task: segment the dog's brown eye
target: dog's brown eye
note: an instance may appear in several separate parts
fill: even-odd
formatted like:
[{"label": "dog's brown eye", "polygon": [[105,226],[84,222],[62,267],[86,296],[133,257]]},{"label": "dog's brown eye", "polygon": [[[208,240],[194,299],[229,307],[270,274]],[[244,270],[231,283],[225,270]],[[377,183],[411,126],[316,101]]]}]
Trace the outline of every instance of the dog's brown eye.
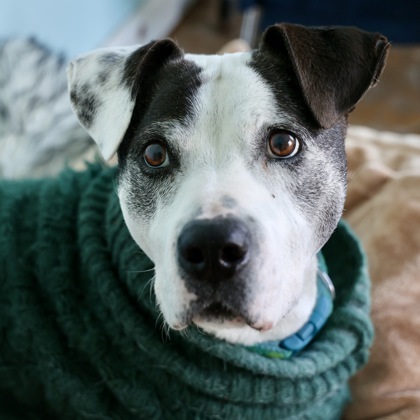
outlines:
[{"label": "dog's brown eye", "polygon": [[299,150],[300,143],[296,136],[292,133],[285,130],[279,130],[271,133],[268,141],[268,152],[271,157],[278,158],[288,158],[296,155]]},{"label": "dog's brown eye", "polygon": [[165,146],[160,143],[151,143],[145,148],[144,153],[144,159],[147,165],[154,168],[166,166],[169,163],[167,153]]}]

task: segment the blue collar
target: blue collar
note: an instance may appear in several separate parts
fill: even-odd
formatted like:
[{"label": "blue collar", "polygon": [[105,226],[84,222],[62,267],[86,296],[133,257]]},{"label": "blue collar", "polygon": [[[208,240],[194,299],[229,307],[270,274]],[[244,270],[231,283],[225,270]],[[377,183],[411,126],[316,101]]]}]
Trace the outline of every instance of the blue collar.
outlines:
[{"label": "blue collar", "polygon": [[321,329],[333,311],[333,301],[335,297],[335,291],[333,283],[327,273],[326,265],[323,256],[319,252],[318,257],[317,286],[317,300],[313,311],[308,321],[294,334],[280,341],[267,341],[256,345],[247,347],[252,351],[271,358],[287,359],[301,352],[312,340]]}]

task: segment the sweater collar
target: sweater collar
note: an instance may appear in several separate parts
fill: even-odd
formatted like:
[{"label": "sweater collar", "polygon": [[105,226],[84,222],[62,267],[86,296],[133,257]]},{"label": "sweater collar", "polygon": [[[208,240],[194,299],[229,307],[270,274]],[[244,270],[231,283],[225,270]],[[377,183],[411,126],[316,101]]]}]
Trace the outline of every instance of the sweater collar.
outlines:
[{"label": "sweater collar", "polygon": [[333,311],[333,301],[335,297],[335,291],[334,286],[328,274],[325,261],[321,253],[317,255],[318,260],[317,281],[317,300],[313,310],[307,322],[295,333],[287,337],[280,341],[267,341],[247,348],[266,357],[274,358],[287,359],[301,352],[314,338],[322,328]]}]

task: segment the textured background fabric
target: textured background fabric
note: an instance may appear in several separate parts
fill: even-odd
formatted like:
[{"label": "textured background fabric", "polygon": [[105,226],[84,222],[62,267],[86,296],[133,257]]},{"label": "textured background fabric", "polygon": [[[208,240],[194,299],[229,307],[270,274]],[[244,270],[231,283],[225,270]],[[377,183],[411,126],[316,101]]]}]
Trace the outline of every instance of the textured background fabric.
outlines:
[{"label": "textured background fabric", "polygon": [[161,329],[151,287],[152,265],[132,240],[124,224],[115,191],[115,170],[94,166],[81,173],[67,171],[55,180],[3,182],[0,189],[0,396],[0,418],[73,419],[109,418],[116,419],[159,418],[300,419],[336,419],[349,399],[347,380],[367,359],[372,338],[372,328],[369,318],[369,285],[364,257],[357,241],[342,223],[323,250],[331,276],[337,288],[335,313],[315,341],[298,357],[289,361],[272,360],[251,352],[243,346],[229,344],[206,335],[193,328],[183,334],[173,332],[167,338]]},{"label": "textured background fabric", "polygon": [[361,127],[354,127],[348,131],[347,152],[349,168],[349,184],[345,216],[360,238],[366,250],[372,282],[372,316],[376,332],[371,358],[367,366],[352,381],[354,399],[347,411],[345,418],[354,420],[359,419],[416,420],[420,418],[420,203],[420,136],[381,132]]}]

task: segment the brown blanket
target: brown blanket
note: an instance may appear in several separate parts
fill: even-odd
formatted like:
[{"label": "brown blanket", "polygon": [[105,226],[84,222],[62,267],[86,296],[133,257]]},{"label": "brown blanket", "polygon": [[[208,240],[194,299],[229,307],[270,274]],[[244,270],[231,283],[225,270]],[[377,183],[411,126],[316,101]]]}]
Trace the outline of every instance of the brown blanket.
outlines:
[{"label": "brown blanket", "polygon": [[350,127],[347,146],[349,169],[349,185],[345,217],[361,239],[367,253],[372,281],[372,314],[376,332],[370,363],[352,380],[353,401],[346,413],[345,419],[420,419],[420,136],[380,132],[361,127]]}]

